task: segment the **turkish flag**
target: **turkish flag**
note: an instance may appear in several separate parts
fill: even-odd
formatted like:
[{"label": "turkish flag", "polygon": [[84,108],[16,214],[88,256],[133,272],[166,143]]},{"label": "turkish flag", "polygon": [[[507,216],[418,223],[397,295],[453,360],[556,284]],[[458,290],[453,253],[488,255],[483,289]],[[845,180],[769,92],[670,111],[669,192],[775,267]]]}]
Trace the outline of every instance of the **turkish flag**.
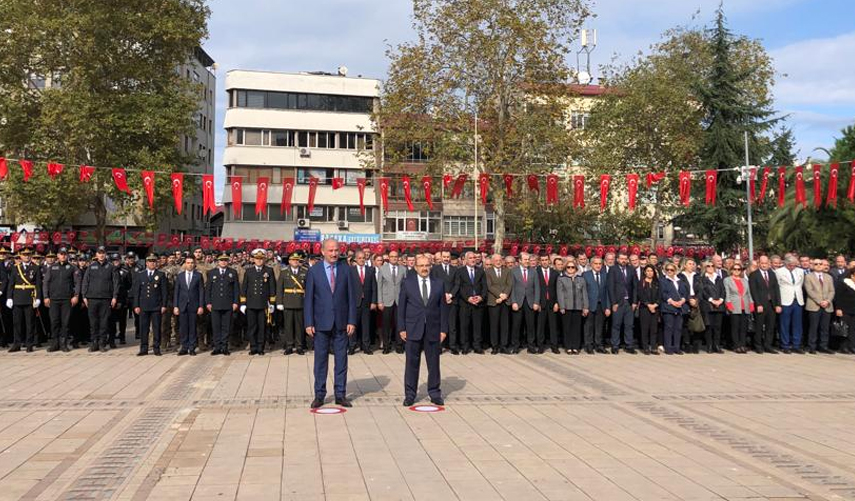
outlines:
[{"label": "turkish flag", "polygon": [[406,203],[409,211],[414,211],[414,207],[412,202],[412,198],[410,180],[409,176],[405,175],[402,178],[402,184]]},{"label": "turkish flag", "polygon": [[2,157],[0,157],[0,180],[4,180],[8,174],[8,166],[6,158]]},{"label": "turkish flag", "polygon": [[69,231],[67,232],[66,233],[66,237],[69,244],[72,244],[75,240],[77,236],[76,232],[74,231]]},{"label": "turkish flag", "polygon": [[183,173],[171,173],[171,179],[172,193],[177,214],[181,215],[183,206],[183,180],[184,176]]},{"label": "turkish flag", "polygon": [[115,184],[118,190],[130,194],[131,192],[127,183],[127,179],[125,169],[121,168],[112,168],[112,176]]},{"label": "turkish flag", "polygon": [[601,194],[600,207],[601,211],[603,211],[607,205],[607,201],[611,179],[610,175],[605,174],[601,175],[600,182],[600,196]]},{"label": "turkish flag", "polygon": [[206,250],[210,249],[211,245],[211,240],[210,238],[206,236],[202,236],[200,239],[200,246],[205,250]]},{"label": "turkish flag", "polygon": [[444,174],[443,177],[443,187],[446,191],[453,180],[453,176],[450,174]]},{"label": "turkish flag", "polygon": [[839,167],[839,163],[834,163],[830,165],[830,172],[828,189],[826,202],[826,206],[837,206],[837,193],[838,187]]},{"label": "turkish flag", "polygon": [[803,166],[796,166],[795,169],[796,176],[795,195],[795,199],[797,204],[801,203],[805,207],[807,206],[807,202],[804,181],[804,170]]},{"label": "turkish flag", "polygon": [[177,235],[172,235],[170,243],[171,248],[172,247],[177,247],[180,245],[181,241],[180,236],[176,234]]},{"label": "turkish flag", "polygon": [[341,177],[333,177],[332,180],[332,188],[333,190],[337,190],[343,187],[344,185],[344,179]]},{"label": "turkish flag", "polygon": [[755,200],[756,203],[761,203],[765,200],[765,196],[767,188],[768,182],[771,172],[771,167],[764,167],[762,173],[762,177],[761,181],[759,194]]},{"label": "turkish flag", "polygon": [[527,183],[530,191],[538,192],[539,194],[539,180],[537,175],[532,174],[527,176]]},{"label": "turkish flag", "polygon": [[817,209],[821,207],[822,203],[821,171],[821,165],[817,164],[812,165],[813,175],[814,201],[814,207]]},{"label": "turkish flag", "polygon": [[468,178],[468,174],[459,174],[456,179],[453,186],[451,196],[452,198],[456,198],[460,196],[464,188],[465,183]]},{"label": "turkish flag", "polygon": [[432,178],[429,176],[424,176],[422,179],[423,186],[425,199],[430,210],[434,209],[432,198]]},{"label": "turkish flag", "polygon": [[636,198],[638,186],[639,178],[639,174],[627,174],[628,190],[628,205],[630,211],[634,210],[636,206]]},{"label": "turkish flag", "polygon": [[207,174],[202,176],[203,192],[203,214],[213,213],[216,206],[214,188],[214,175]]},{"label": "turkish flag", "polygon": [[242,209],[242,177],[238,176],[235,176],[230,179],[231,186],[232,200],[232,205],[234,217],[239,219],[241,217]]},{"label": "turkish flag", "polygon": [[314,205],[314,201],[317,189],[319,178],[312,176],[311,175],[309,179],[308,204],[308,212],[311,213],[313,209]]},{"label": "turkish flag", "polygon": [[513,176],[509,174],[503,174],[503,180],[505,188],[506,196],[509,200],[513,195]]},{"label": "turkish flag", "polygon": [[384,209],[384,213],[388,212],[388,200],[389,178],[387,177],[382,177],[378,179],[381,192],[381,201]]},{"label": "turkish flag", "polygon": [[574,194],[573,207],[576,208],[584,208],[584,187],[585,183],[583,175],[573,175]]},{"label": "turkish flag", "polygon": [[94,174],[95,167],[85,165],[81,165],[79,169],[80,170],[79,175],[79,182],[83,183],[84,182],[89,182]]},{"label": "turkish flag", "polygon": [[23,181],[27,182],[32,175],[33,167],[33,162],[29,160],[20,159],[19,163],[22,168],[24,175]]},{"label": "turkish flag", "polygon": [[554,204],[558,202],[558,176],[554,174],[550,174],[547,177],[546,204],[550,205]]},{"label": "turkish flag", "polygon": [[750,199],[750,203],[754,204],[756,199],[756,168],[752,167],[749,171],[749,185]]},{"label": "turkish flag", "polygon": [[49,162],[47,165],[47,169],[48,173],[52,180],[64,170],[64,165],[59,163]]},{"label": "turkish flag", "polygon": [[711,169],[706,171],[705,175],[706,183],[706,197],[705,201],[707,205],[715,205],[716,199],[717,170]]},{"label": "turkish flag", "polygon": [[141,171],[141,175],[143,183],[144,190],[146,194],[150,209],[153,209],[154,187],[155,171]]},{"label": "turkish flag", "polygon": [[649,189],[652,185],[657,183],[661,181],[665,176],[665,172],[659,172],[655,173],[648,173],[646,176],[646,187]]},{"label": "turkish flag", "polygon": [[257,190],[255,208],[255,215],[266,214],[267,210],[267,201],[269,185],[269,177],[259,177],[257,180]]},{"label": "turkish flag", "polygon": [[361,215],[365,215],[364,197],[364,193],[366,184],[366,178],[358,178],[356,179],[359,198],[359,202]]},{"label": "turkish flag", "polygon": [[848,188],[847,193],[847,197],[851,202],[855,202],[855,160],[850,163],[851,170],[850,175],[850,179]]},{"label": "turkish flag", "polygon": [[282,179],[283,183],[282,198],[280,208],[280,214],[286,214],[290,216],[292,209],[292,198],[293,188],[296,180],[292,177],[287,177]]},{"label": "turkish flag", "polygon": [[684,206],[689,206],[691,202],[690,200],[691,186],[691,173],[687,171],[681,171],[679,174],[679,195],[681,202]]},{"label": "turkish flag", "polygon": [[786,167],[782,166],[778,168],[778,207],[783,207],[785,203],[786,173]]},{"label": "turkish flag", "polygon": [[490,175],[486,173],[481,173],[479,176],[479,186],[482,204],[486,206],[487,202],[488,194],[490,182]]}]

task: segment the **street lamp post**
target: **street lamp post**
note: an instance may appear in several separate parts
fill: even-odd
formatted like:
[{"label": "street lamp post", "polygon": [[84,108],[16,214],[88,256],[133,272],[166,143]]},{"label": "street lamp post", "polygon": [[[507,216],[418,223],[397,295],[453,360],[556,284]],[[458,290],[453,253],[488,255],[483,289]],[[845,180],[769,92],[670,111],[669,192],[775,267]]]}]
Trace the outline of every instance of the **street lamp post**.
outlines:
[{"label": "street lamp post", "polygon": [[749,265],[754,255],[753,246],[753,233],[752,210],[751,204],[752,204],[750,187],[751,183],[751,176],[749,164],[748,133],[746,130],[744,133],[744,142],[745,164],[743,173],[743,177],[746,181],[747,223],[748,247],[748,257]]}]

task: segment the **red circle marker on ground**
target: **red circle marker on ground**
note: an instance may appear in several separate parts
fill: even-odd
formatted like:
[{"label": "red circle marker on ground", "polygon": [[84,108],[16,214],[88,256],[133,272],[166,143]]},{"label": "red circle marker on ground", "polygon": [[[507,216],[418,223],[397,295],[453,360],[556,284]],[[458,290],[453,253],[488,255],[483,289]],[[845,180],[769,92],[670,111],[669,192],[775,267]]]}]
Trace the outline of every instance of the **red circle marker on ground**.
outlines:
[{"label": "red circle marker on ground", "polygon": [[412,411],[417,412],[427,413],[440,412],[445,410],[444,407],[431,404],[425,404],[421,405],[415,405],[408,408]]},{"label": "red circle marker on ground", "polygon": [[334,415],[346,413],[346,409],[339,407],[322,407],[315,409],[310,409],[311,413],[323,415]]}]

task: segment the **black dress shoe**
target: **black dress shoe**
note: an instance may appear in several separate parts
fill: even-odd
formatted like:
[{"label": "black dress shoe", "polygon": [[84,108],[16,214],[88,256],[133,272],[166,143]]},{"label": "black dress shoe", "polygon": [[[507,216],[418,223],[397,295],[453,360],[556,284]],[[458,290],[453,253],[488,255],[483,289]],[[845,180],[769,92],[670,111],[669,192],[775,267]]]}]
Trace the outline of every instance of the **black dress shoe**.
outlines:
[{"label": "black dress shoe", "polygon": [[560,352],[559,348],[555,347],[552,347],[551,349],[552,353],[557,354],[561,353]]},{"label": "black dress shoe", "polygon": [[392,351],[387,347],[384,347],[382,351],[382,354],[388,354]]},{"label": "black dress shoe", "polygon": [[769,354],[778,354],[778,351],[774,349],[770,348],[768,349],[766,349],[765,352]]},{"label": "black dress shoe", "polygon": [[[632,354],[636,354],[636,352],[635,348],[627,348],[626,351],[627,353]],[[682,355],[682,352],[678,352],[681,353]]]},{"label": "black dress shoe", "polygon": [[12,353],[21,351],[21,349],[20,345],[16,344],[13,344],[8,351],[8,352]]},{"label": "black dress shoe", "polygon": [[466,355],[470,353],[470,351],[467,347],[467,349],[463,349],[462,352],[463,355]]},{"label": "black dress shoe", "polygon": [[617,355],[618,353],[619,355],[619,348],[611,348],[611,354]]},{"label": "black dress shoe", "polygon": [[355,355],[356,349],[355,351],[355,347],[352,347],[347,350],[348,355]]},{"label": "black dress shoe", "polygon": [[98,351],[98,350],[97,346],[93,345],[90,345],[88,348],[88,352],[90,352],[90,353]]},{"label": "black dress shoe", "polygon": [[100,351],[102,352],[106,352],[110,350],[111,348],[110,349],[107,345],[103,345],[100,347]]},{"label": "black dress shoe", "polygon": [[352,407],[352,403],[345,397],[340,397],[342,398],[336,398],[335,400],[335,404],[340,406],[343,407],[348,408]]},{"label": "black dress shoe", "polygon": [[144,356],[148,355],[148,351],[147,350],[145,351],[142,350],[137,353],[137,356]]},{"label": "black dress shoe", "polygon": [[365,348],[367,349],[363,349],[363,353],[366,355],[373,355],[373,350],[369,348]]},{"label": "black dress shoe", "polygon": [[786,348],[785,348],[780,351],[784,354],[791,354],[791,350]]},{"label": "black dress shoe", "polygon": [[188,353],[189,353],[190,356],[195,356],[196,354],[196,353],[195,349],[190,349]]},{"label": "black dress shoe", "polygon": [[444,406],[444,400],[440,397],[436,397],[438,398],[431,398],[430,401],[433,404],[439,406]]},{"label": "black dress shoe", "polygon": [[818,351],[819,353],[826,354],[834,354],[834,352],[833,351],[826,348],[819,348]]},{"label": "black dress shoe", "polygon": [[593,354],[594,352],[593,348],[591,347],[586,347],[585,350],[586,353],[589,354]]},{"label": "black dress shoe", "polygon": [[483,354],[485,353],[483,349],[475,349],[474,352],[476,354]]},{"label": "black dress shoe", "polygon": [[808,352],[809,354],[813,354],[812,355],[817,353],[818,352],[814,349],[809,349]]},{"label": "black dress shoe", "polygon": [[543,354],[545,353],[545,349],[544,347],[540,347],[537,351],[538,354]]},{"label": "black dress shoe", "polygon": [[310,405],[312,409],[316,409],[319,408],[324,405],[324,401],[322,399],[316,398],[315,398]]},{"label": "black dress shoe", "polygon": [[606,354],[607,352],[606,348],[600,347],[595,349],[596,352],[602,354]]},{"label": "black dress shoe", "polygon": [[496,355],[500,353],[500,352],[497,348],[493,348],[490,353],[493,355]]},{"label": "black dress shoe", "polygon": [[227,349],[223,349],[222,352],[223,355],[228,356],[230,355],[230,350],[226,348]]},{"label": "black dress shoe", "polygon": [[651,353],[651,352],[650,348],[644,348],[643,350],[643,354],[646,355],[650,355]]},{"label": "black dress shoe", "polygon": [[219,349],[215,349],[210,352],[211,357],[212,356],[213,356],[221,354],[221,351]]},{"label": "black dress shoe", "polygon": [[403,354],[404,352],[404,347],[402,346],[398,346],[397,348],[396,346],[395,352],[398,354]]},{"label": "black dress shoe", "polygon": [[500,348],[500,353],[503,354],[511,354],[512,352],[513,351],[507,348],[502,348],[501,350]]},{"label": "black dress shoe", "polygon": [[34,350],[33,346],[27,346],[26,351],[28,353],[32,353]]},{"label": "black dress shoe", "polygon": [[183,348],[179,350],[177,354],[179,356],[184,356],[188,354],[188,351],[185,349]]},{"label": "black dress shoe", "polygon": [[805,354],[805,351],[800,348],[796,348],[791,351],[795,354]]},{"label": "black dress shoe", "polygon": [[262,350],[257,351],[257,355],[263,356],[264,354],[265,356],[265,352],[262,348]]},{"label": "black dress shoe", "polygon": [[296,352],[299,355],[303,355],[305,354],[305,350],[302,348],[298,348],[297,347]]},{"label": "black dress shoe", "polygon": [[678,350],[674,353],[678,355],[683,355],[684,353],[684,351],[680,350]]},{"label": "black dress shoe", "polygon": [[54,352],[59,350],[59,347],[54,345],[50,345],[46,350],[46,352]]},{"label": "black dress shoe", "polygon": [[405,399],[403,402],[403,406],[406,407],[410,407],[414,405],[414,400],[412,399]]},{"label": "black dress shoe", "polygon": [[154,350],[154,355],[157,356],[162,356],[161,350],[157,349]]}]

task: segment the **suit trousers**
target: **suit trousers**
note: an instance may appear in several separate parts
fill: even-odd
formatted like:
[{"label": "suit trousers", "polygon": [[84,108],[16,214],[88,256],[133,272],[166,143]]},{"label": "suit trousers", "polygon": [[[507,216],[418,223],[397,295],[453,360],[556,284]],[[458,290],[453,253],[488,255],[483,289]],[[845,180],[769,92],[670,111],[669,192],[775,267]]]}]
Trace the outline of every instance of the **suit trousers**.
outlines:
[{"label": "suit trousers", "polygon": [[364,304],[356,308],[357,315],[356,326],[356,331],[354,335],[349,337],[349,347],[353,347],[360,346],[364,352],[370,349],[370,326],[371,316],[370,303],[364,301]]},{"label": "suit trousers", "polygon": [[683,322],[683,315],[679,313],[678,314],[670,313],[662,313],[663,323],[664,344],[665,352],[670,354],[681,350],[681,342]]},{"label": "suit trousers", "polygon": [[233,309],[213,309],[210,313],[212,328],[212,349],[223,351],[228,349],[228,344],[231,320]]},{"label": "suit trousers", "polygon": [[109,343],[108,334],[108,324],[111,313],[111,299],[88,299],[88,314],[90,325],[90,345],[96,347],[105,346]]},{"label": "suit trousers", "polygon": [[18,346],[24,344],[28,347],[32,347],[35,342],[35,309],[30,305],[14,305],[13,310],[14,340],[14,344]]},{"label": "suit trousers", "polygon": [[448,320],[449,330],[447,340],[449,348],[457,348],[459,343],[459,332],[458,328],[459,320],[459,307],[457,298],[452,298],[452,301],[449,305],[449,311]]},{"label": "suit trousers", "polygon": [[776,319],[777,315],[773,307],[769,305],[763,305],[764,312],[760,313],[755,313],[755,322],[754,345],[755,350],[760,351],[764,349],[769,350],[773,348],[773,342],[776,336]]},{"label": "suit trousers", "polygon": [[634,312],[630,303],[626,300],[621,300],[618,304],[617,312],[613,311],[611,317],[612,321],[611,336],[611,342],[612,348],[619,348],[621,335],[621,330],[623,327],[624,339],[624,344],[627,349],[634,348],[633,330]]},{"label": "suit trousers", "polygon": [[197,345],[197,319],[196,310],[188,306],[187,311],[181,311],[179,315],[179,322],[180,344],[183,349],[194,350]]},{"label": "suit trousers", "polygon": [[507,304],[501,303],[497,305],[487,307],[489,318],[490,342],[493,349],[508,348],[508,333],[509,329],[508,320],[508,308]]},{"label": "suit trousers", "polygon": [[708,312],[706,320],[705,340],[708,353],[721,347],[721,338],[722,326],[724,314],[721,312]]},{"label": "suit trousers", "polygon": [[830,326],[831,314],[821,309],[814,312],[808,312],[809,325],[808,348],[814,351],[817,347],[817,340],[819,349],[828,349],[830,330]]},{"label": "suit trousers", "polygon": [[471,341],[471,347],[476,350],[482,349],[482,324],[483,308],[479,305],[473,305],[470,303],[462,300],[460,304],[460,348],[463,350],[468,350]]},{"label": "suit trousers", "polygon": [[733,349],[741,348],[745,348],[746,344],[749,314],[745,313],[746,314],[730,314],[730,331]]},{"label": "suit trousers", "polygon": [[298,348],[306,349],[305,331],[303,309],[295,309],[287,308],[283,310],[283,335],[284,339],[283,344],[284,350]]},{"label": "suit trousers", "polygon": [[603,343],[603,334],[606,323],[606,319],[604,311],[599,304],[595,310],[590,310],[588,315],[584,320],[584,347],[593,349],[602,347]]},{"label": "suit trousers", "polygon": [[246,330],[250,345],[251,351],[263,351],[265,344],[266,308],[252,308],[254,309],[246,308]]},{"label": "suit trousers", "polygon": [[640,328],[639,332],[641,345],[639,346],[643,349],[656,348],[656,342],[659,320],[659,315],[658,308],[656,313],[651,313],[649,309],[644,305],[639,305],[639,320]]},{"label": "suit trousers", "polygon": [[124,343],[126,334],[128,315],[128,309],[127,305],[117,304],[116,308],[111,310],[108,326],[108,341],[112,346],[118,340]]},{"label": "suit trousers", "polygon": [[153,311],[149,311],[141,310],[139,317],[140,319],[140,352],[147,352],[149,347],[149,331],[153,334],[152,346],[157,353],[161,348],[161,340],[162,315],[160,309]]},{"label": "suit trousers", "polygon": [[512,325],[510,337],[510,349],[515,350],[520,349],[521,335],[521,329],[525,324],[527,345],[529,349],[534,349],[535,333],[536,313],[526,301],[519,305],[518,311],[512,312]]},{"label": "suit trousers", "polygon": [[780,327],[780,344],[782,349],[797,349],[801,348],[802,334],[802,306],[795,301],[789,305],[782,307],[782,311],[779,317]]},{"label": "suit trousers", "polygon": [[70,299],[51,300],[49,312],[52,336],[51,342],[51,346],[55,348],[63,347],[68,343],[69,325],[72,309]]},{"label": "suit trousers", "polygon": [[582,314],[581,310],[566,310],[564,314],[558,314],[561,322],[563,333],[563,346],[567,349],[574,350],[578,350],[582,348]]},{"label": "suit trousers", "polygon": [[315,381],[314,385],[315,397],[321,400],[325,398],[327,392],[326,385],[328,370],[329,354],[332,349],[335,364],[334,373],[334,393],[337,400],[346,396],[347,369],[348,361],[347,350],[349,341],[345,330],[334,330],[332,331],[316,331],[314,337],[314,373]]},{"label": "suit trousers", "polygon": [[544,301],[541,305],[541,309],[537,317],[537,346],[541,348],[546,347],[547,333],[548,330],[549,345],[554,348],[559,346],[560,340],[557,319],[557,314],[553,311],[554,301]]},{"label": "suit trousers", "polygon": [[427,383],[428,393],[431,398],[441,398],[440,383],[441,379],[440,370],[440,356],[441,348],[439,340],[429,341],[423,338],[416,341],[408,339],[405,343],[405,399],[416,400],[422,350],[424,351],[428,374],[428,379]]},{"label": "suit trousers", "polygon": [[382,334],[383,350],[389,350],[395,348],[403,342],[396,331],[397,329],[397,305],[385,305],[382,311]]}]

